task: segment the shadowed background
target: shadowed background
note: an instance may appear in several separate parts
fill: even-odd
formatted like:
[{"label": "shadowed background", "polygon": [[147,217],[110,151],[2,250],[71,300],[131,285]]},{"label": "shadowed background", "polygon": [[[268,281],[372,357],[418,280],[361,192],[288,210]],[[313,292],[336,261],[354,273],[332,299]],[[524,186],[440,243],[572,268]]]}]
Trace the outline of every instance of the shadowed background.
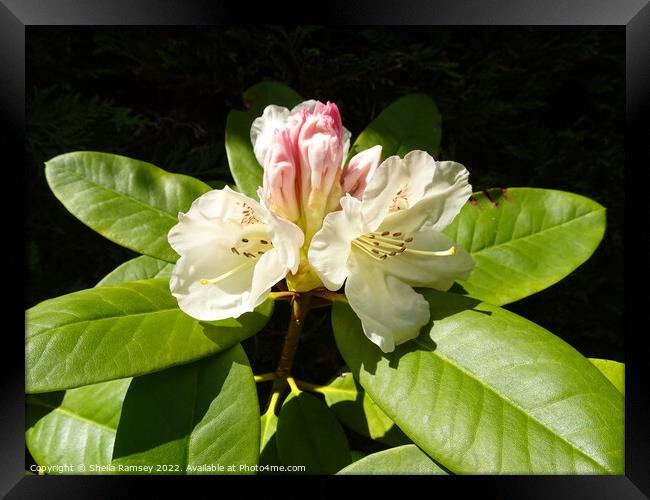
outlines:
[{"label": "shadowed background", "polygon": [[[116,153],[146,161],[171,171],[193,175],[205,181],[230,179],[224,147],[224,129],[229,109],[243,109],[241,94],[248,86],[268,78],[285,83],[306,97],[337,102],[346,127],[356,136],[383,108],[406,93],[423,92],[433,97],[443,116],[441,159],[457,160],[468,168],[473,188],[529,186],[567,190],[593,198],[608,209],[608,226],[603,242],[592,258],[561,283],[506,308],[537,322],[570,343],[586,356],[623,360],[623,190],[625,75],[625,36],[624,27],[524,27],[488,28],[410,27],[334,28],[312,26],[236,28],[214,27],[27,28],[26,129],[27,168],[26,307],[55,296],[93,286],[112,269],[135,254],[102,238],[70,215],[49,191],[44,176],[43,162],[63,152],[85,149]],[[316,312],[302,343],[295,371],[306,369],[300,360],[311,360],[311,379],[327,378],[338,361],[333,345],[314,333],[327,326],[325,311]],[[278,357],[264,353],[263,338],[256,336],[246,350],[259,353],[261,366]],[[274,347],[281,344],[283,321],[271,322],[267,330]]]}]

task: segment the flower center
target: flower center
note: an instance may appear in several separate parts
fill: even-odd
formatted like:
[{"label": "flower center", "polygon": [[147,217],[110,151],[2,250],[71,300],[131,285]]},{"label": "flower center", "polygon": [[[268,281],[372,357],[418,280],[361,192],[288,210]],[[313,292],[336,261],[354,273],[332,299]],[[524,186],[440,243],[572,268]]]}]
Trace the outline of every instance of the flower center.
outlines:
[{"label": "flower center", "polygon": [[214,278],[203,278],[199,279],[199,283],[203,285],[214,284],[219,282],[248,267],[255,264],[257,258],[262,256],[267,251],[273,248],[272,241],[261,238],[248,238],[244,237],[236,245],[230,248],[231,252],[236,255],[244,257],[244,261],[240,264],[234,267],[228,271]]},{"label": "flower center", "polygon": [[405,253],[416,255],[431,256],[452,256],[456,254],[456,248],[453,246],[446,250],[440,251],[427,251],[410,248],[407,245],[413,241],[413,237],[403,237],[402,232],[393,232],[385,231],[381,232],[377,231],[359,237],[353,240],[353,244],[362,251],[374,259],[378,260],[382,260]]}]

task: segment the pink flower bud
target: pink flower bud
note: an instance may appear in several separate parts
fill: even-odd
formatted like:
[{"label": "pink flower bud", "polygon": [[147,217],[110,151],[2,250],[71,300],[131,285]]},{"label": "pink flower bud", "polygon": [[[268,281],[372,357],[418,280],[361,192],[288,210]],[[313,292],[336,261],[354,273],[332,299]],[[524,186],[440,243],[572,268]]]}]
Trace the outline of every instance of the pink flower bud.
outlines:
[{"label": "pink flower bud", "polygon": [[369,180],[371,178],[380,162],[382,147],[380,144],[360,152],[351,158],[341,177],[341,183],[343,192],[348,193],[357,199],[361,199]]},{"label": "pink flower bud", "polygon": [[297,273],[287,277],[287,282],[291,290],[306,291],[323,285],[307,261],[307,250],[314,234],[321,229],[325,215],[340,208],[341,197],[348,192],[360,199],[380,160],[381,147],[377,146],[356,155],[345,170],[344,162],[349,146],[349,133],[343,126],[338,107],[331,102],[305,101],[290,111],[278,106],[270,106],[265,109],[263,115],[255,120],[251,128],[251,138],[257,159],[263,164],[264,170],[263,186],[259,192],[264,205],[282,217],[296,223],[304,233],[304,243],[301,253],[301,262]]},{"label": "pink flower bud", "polygon": [[300,216],[300,208],[297,196],[297,178],[299,174],[294,155],[294,150],[288,130],[276,130],[266,154],[264,176],[264,185],[262,196],[267,207],[279,215],[293,222],[297,221]]},{"label": "pink flower bud", "polygon": [[[266,137],[270,137],[268,144],[256,143],[256,149],[261,152],[265,150],[263,165],[265,170],[262,194],[266,204],[277,213],[301,226],[308,238],[319,229],[325,214],[337,208],[341,195],[340,179],[346,146],[343,139],[343,127],[339,111],[336,104],[307,101],[288,113],[283,121],[276,119],[271,123],[276,129],[272,135],[265,131],[264,117],[268,114],[270,118],[272,113],[266,113],[254,123],[255,132],[254,139]],[[279,112],[272,115],[282,116]]]}]

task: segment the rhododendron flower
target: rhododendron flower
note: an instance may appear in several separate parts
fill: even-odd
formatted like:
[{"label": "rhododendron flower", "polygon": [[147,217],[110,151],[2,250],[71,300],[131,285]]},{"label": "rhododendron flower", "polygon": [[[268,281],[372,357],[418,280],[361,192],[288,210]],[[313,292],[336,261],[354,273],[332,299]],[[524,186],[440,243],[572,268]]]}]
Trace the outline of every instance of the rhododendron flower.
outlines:
[{"label": "rhododendron flower", "polygon": [[272,105],[265,108],[263,115],[254,120],[251,129],[251,139],[256,157],[264,169],[263,185],[258,193],[260,198],[270,210],[299,226],[305,234],[305,241],[301,256],[301,264],[297,275],[287,277],[291,290],[306,291],[323,285],[307,263],[306,251],[313,236],[321,228],[324,217],[330,212],[339,209],[340,197],[346,193],[357,197],[361,196],[381,157],[381,146],[375,146],[354,156],[346,167],[345,162],[349,148],[350,133],[342,125],[341,117],[336,104],[311,100],[303,102],[290,111],[284,107]]},{"label": "rhododendron flower", "polygon": [[266,299],[273,285],[282,280],[289,271],[296,272],[299,264],[299,250],[303,244],[303,233],[296,225],[277,216],[256,201],[226,187],[220,190],[213,190],[196,199],[187,213],[179,213],[179,222],[168,232],[168,240],[173,249],[180,255],[170,280],[172,295],[177,299],[180,309],[189,315],[200,320],[216,320],[239,316],[254,309]]},{"label": "rhododendron flower", "polygon": [[314,237],[308,252],[309,261],[326,287],[337,291],[345,282],[345,292],[350,305],[361,320],[365,335],[385,352],[393,351],[395,346],[415,337],[430,318],[429,305],[423,296],[414,291],[412,287],[429,287],[447,291],[456,279],[467,279],[474,265],[473,258],[440,232],[452,221],[471,194],[467,170],[456,162],[437,162],[424,151],[412,151],[402,159],[396,156],[389,157],[376,169],[360,199],[347,195],[341,201],[342,210],[327,215],[322,228]]}]

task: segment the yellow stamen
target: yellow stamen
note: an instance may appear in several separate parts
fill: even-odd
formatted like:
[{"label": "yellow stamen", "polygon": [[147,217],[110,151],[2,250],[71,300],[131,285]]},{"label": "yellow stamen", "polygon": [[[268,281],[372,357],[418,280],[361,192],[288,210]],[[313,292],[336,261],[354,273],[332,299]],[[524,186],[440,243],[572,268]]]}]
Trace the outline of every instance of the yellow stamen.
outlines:
[{"label": "yellow stamen", "polygon": [[223,280],[231,276],[239,271],[244,268],[250,265],[255,263],[255,259],[247,259],[246,261],[227,272],[215,278],[209,279],[203,278],[199,279],[200,284],[204,285],[213,284]]},{"label": "yellow stamen", "polygon": [[438,251],[430,251],[408,248],[407,244],[413,241],[413,237],[401,238],[402,232],[397,232],[391,233],[387,231],[376,232],[361,236],[354,240],[353,244],[358,248],[371,257],[377,260],[383,260],[388,257],[392,257],[402,253],[410,253],[415,255],[432,256],[454,256],[457,252],[456,247],[453,246],[446,250]]},{"label": "yellow stamen", "polygon": [[455,245],[444,251],[425,251],[408,248],[405,251],[409,253],[420,255],[433,256],[453,256],[457,253]]}]

